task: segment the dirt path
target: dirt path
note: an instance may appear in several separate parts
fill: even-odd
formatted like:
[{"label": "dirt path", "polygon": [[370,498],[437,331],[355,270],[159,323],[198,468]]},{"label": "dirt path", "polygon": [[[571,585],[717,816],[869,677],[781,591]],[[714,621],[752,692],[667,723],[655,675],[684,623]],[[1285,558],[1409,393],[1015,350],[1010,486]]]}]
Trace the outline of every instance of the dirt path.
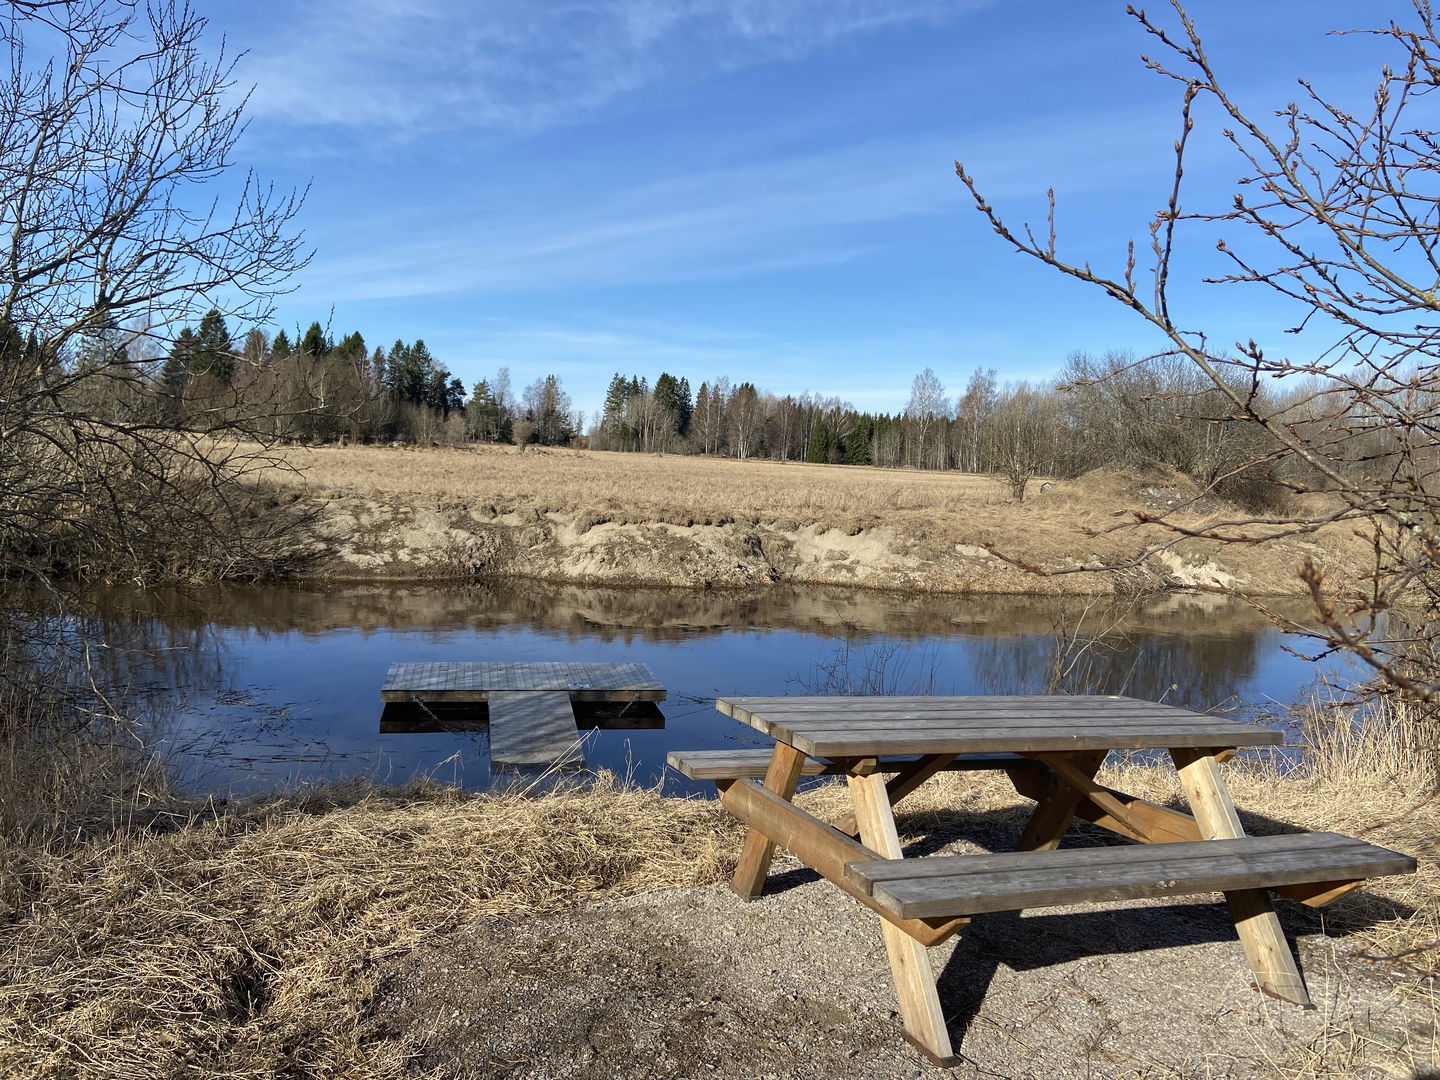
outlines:
[{"label": "dirt path", "polygon": [[1357,942],[1318,933],[1318,922],[1296,908],[1287,909],[1287,928],[1299,934],[1303,968],[1318,1009],[1306,1012],[1255,993],[1224,908],[1218,903],[1093,905],[981,917],[952,943],[931,952],[963,1065],[948,1074],[929,1066],[901,1038],[885,956],[873,916],[797,863],[781,860],[764,899],[744,905],[722,886],[666,891],[593,906],[562,916],[481,924],[395,962],[379,1009],[382,1026],[422,1033],[440,1076],[482,1078],[833,1078],[986,1077],[1026,1080],[1078,1077],[1172,1080],[1268,1077],[1434,1078],[1436,1062],[1435,1006],[1362,959]]}]

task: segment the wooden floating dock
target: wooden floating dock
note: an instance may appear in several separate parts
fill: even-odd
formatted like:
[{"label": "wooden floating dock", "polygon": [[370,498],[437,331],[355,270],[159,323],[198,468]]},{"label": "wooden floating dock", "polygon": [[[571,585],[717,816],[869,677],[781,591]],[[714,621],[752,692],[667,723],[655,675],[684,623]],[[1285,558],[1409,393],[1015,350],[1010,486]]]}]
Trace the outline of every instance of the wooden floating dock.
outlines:
[{"label": "wooden floating dock", "polygon": [[664,700],[667,692],[647,666],[641,663],[519,662],[396,662],[391,664],[380,694],[384,702],[483,703],[488,706],[492,765],[542,765],[569,758],[583,764],[583,757],[576,748],[578,738],[574,702],[655,702]]}]

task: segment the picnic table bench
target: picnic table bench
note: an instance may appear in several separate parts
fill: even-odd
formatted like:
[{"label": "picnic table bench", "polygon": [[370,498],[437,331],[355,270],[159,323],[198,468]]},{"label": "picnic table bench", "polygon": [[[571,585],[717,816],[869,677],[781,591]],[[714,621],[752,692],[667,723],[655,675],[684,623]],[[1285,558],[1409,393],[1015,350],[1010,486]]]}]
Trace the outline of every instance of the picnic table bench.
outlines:
[{"label": "picnic table bench", "polygon": [[[1373,877],[1414,871],[1415,859],[1334,832],[1246,837],[1218,766],[1240,747],[1280,744],[1282,733],[1184,709],[1120,696],[1016,696],[952,697],[803,697],[718,699],[716,709],[773,737],[774,749],[673,752],[669,764],[690,778],[715,780],[724,806],[750,826],[731,885],[746,900],[760,895],[777,844],[878,914],[907,1037],[936,1065],[956,1064],[927,951],[962,929],[977,914],[1094,901],[1222,892],[1260,990],[1282,1000],[1309,1007],[1310,999],[1273,907],[1271,891],[1319,907]],[[1019,793],[1037,802],[1014,852],[905,859],[896,828],[892,806],[939,771],[1003,770]],[[1109,751],[1116,749],[1167,750],[1191,808],[1189,815],[1103,786],[1093,779]],[[805,775],[845,775],[854,813],[828,824],[793,805],[795,789]],[[1138,844],[1059,850],[1061,840],[1076,817],[1086,818]]]}]

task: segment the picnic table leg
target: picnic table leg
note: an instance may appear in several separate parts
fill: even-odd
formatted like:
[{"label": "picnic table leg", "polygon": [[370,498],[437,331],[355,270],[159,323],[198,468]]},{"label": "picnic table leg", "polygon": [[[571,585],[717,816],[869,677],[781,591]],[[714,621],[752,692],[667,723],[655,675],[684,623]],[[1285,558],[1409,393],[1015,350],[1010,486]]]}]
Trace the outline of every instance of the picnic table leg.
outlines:
[{"label": "picnic table leg", "polygon": [[[773,856],[775,844],[752,826],[747,833],[731,884],[732,890],[745,900],[752,900],[760,896]],[[777,742],[765,778],[765,788],[788,801],[793,798],[806,757],[804,753],[785,743]]]},{"label": "picnic table leg", "polygon": [[[900,770],[886,784],[885,791],[888,802],[892,806],[951,763],[959,755],[953,754],[926,756]],[[852,837],[860,835],[856,817],[853,812],[832,823],[837,830]]]},{"label": "picnic table leg", "polygon": [[[1224,894],[1239,938],[1245,950],[1260,989],[1270,996],[1309,1008],[1314,1008],[1299,971],[1294,955],[1284,935],[1269,895],[1264,889],[1232,890]],[[1241,838],[1245,834],[1219,769],[1216,749],[1177,749],[1170,751],[1201,834],[1206,839]]]},{"label": "picnic table leg", "polygon": [[[1051,775],[1048,785],[1048,795],[1039,801],[1017,845],[1017,850],[1026,851],[1052,850],[1057,848],[1074,819],[1079,805],[1085,796],[1083,792],[1064,782],[1060,777]],[[1078,752],[1069,756],[1070,763],[1086,777],[1093,778],[1106,758],[1106,750]]]},{"label": "picnic table leg", "polygon": [[[941,1006],[927,948],[900,929],[882,919],[881,929],[890,962],[894,984],[907,1038],[936,1065],[949,1066],[957,1063]],[[862,843],[878,854],[894,860],[903,857],[886,784],[881,774],[863,776],[852,775],[848,778]]]}]

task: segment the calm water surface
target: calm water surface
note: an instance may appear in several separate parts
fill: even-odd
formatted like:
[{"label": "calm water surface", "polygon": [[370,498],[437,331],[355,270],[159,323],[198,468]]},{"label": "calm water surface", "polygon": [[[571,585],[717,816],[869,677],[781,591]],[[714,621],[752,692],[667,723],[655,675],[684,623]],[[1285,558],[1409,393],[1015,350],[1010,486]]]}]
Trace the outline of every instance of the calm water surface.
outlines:
[{"label": "calm water surface", "polygon": [[[447,712],[396,731],[393,712],[382,731],[379,690],[391,661],[640,661],[649,665],[669,691],[660,728],[603,728],[585,732],[582,750],[587,766],[612,768],[647,784],[662,778],[668,749],[765,746],[762,736],[712,709],[716,696],[862,692],[962,694],[1048,691],[1055,677],[1065,692],[1116,692],[1208,709],[1219,707],[1261,720],[1302,693],[1317,675],[1316,666],[1285,651],[1284,637],[1244,604],[1211,596],[1165,596],[1124,607],[1028,597],[921,597],[831,589],[775,589],[752,593],[598,589],[526,583],[495,586],[228,587],[186,592],[108,592],[96,598],[108,641],[126,643],[109,654],[114,673],[149,701],[157,736],[191,788],[225,794],[359,775],[396,783],[423,774],[477,788],[492,783],[485,726]],[[666,785],[676,792],[707,789],[670,774]],[[1085,649],[1073,643],[1104,631],[1101,641]]]}]

